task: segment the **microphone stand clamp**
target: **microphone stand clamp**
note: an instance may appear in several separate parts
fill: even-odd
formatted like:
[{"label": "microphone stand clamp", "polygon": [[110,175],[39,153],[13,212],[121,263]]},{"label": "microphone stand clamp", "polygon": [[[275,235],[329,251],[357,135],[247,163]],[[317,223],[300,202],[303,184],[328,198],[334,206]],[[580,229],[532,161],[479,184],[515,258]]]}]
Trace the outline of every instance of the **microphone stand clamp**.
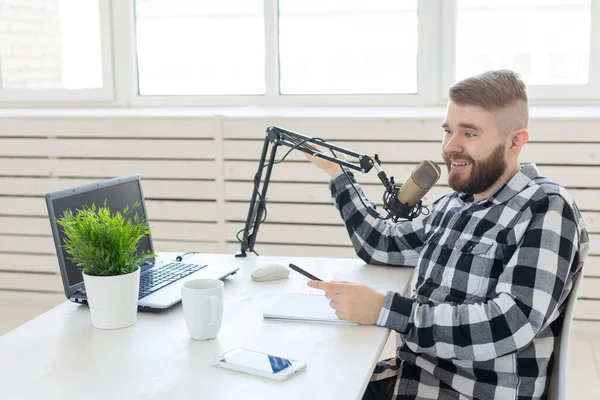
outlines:
[{"label": "microphone stand clamp", "polygon": [[380,167],[380,161],[378,155],[375,153],[374,158],[375,162],[373,166],[377,172],[377,175],[386,189],[383,195],[383,209],[388,213],[388,217],[395,223],[399,221],[399,219],[408,220],[412,220],[421,214],[422,206],[422,201],[418,200],[414,207],[402,202],[398,199],[398,193],[402,185],[394,183],[394,179],[393,175],[388,178],[385,172]]}]

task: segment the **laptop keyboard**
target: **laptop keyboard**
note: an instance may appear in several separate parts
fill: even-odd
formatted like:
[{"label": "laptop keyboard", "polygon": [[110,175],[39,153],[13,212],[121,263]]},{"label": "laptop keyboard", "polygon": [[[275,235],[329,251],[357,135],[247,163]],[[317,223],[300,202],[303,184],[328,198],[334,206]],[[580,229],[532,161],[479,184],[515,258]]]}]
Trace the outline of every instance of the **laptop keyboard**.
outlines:
[{"label": "laptop keyboard", "polygon": [[140,299],[174,282],[206,267],[206,265],[191,264],[187,264],[179,262],[172,262],[161,267],[149,270],[140,276],[139,299]]}]

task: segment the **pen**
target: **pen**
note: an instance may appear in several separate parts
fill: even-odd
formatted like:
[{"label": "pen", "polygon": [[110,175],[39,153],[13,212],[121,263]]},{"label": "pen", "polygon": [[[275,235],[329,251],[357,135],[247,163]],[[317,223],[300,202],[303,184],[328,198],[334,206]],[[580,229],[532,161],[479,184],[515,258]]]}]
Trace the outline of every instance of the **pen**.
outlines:
[{"label": "pen", "polygon": [[299,273],[311,279],[312,280],[318,281],[322,281],[322,280],[315,276],[311,274],[297,266],[291,263],[289,265],[290,268]]}]

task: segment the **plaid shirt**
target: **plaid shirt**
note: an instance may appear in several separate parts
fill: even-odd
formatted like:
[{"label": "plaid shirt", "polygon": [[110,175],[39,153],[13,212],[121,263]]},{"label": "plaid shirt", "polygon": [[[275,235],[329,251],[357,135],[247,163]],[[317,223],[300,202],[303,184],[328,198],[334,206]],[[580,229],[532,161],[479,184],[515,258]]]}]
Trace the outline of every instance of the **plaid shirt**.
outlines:
[{"label": "plaid shirt", "polygon": [[[402,339],[395,358],[381,362],[376,366],[372,381],[397,376],[394,399],[415,398],[450,399],[534,399],[545,398],[551,372],[555,338],[562,322],[560,316],[572,286],[574,274],[580,273],[587,253],[589,240],[582,218],[572,197],[563,187],[539,175],[534,164],[525,166],[511,179],[488,198],[475,202],[472,196],[454,192],[439,199],[429,207],[429,214],[393,225],[368,215],[346,176],[340,173],[330,183],[333,199],[343,219],[358,256],[367,263],[417,267],[416,283],[411,298],[392,292],[387,293],[377,324],[398,331]],[[353,177],[349,174],[366,204],[371,206]]]}]

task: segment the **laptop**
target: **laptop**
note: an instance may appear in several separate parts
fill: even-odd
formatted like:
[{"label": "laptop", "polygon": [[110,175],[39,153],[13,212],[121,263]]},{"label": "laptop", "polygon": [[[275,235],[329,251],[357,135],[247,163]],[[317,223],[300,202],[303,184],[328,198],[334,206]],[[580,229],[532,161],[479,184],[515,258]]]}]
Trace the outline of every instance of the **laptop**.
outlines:
[{"label": "laptop", "polygon": [[[94,203],[98,206],[103,206],[105,201],[111,212],[122,211],[127,205],[131,210],[134,203],[139,202],[139,206],[132,209],[132,215],[138,215],[148,221],[145,203],[139,173],[101,181],[74,188],[59,190],[46,195],[46,203],[65,294],[70,301],[87,304],[87,298],[81,270],[72,262],[62,246],[64,237],[63,230],[57,223],[57,219],[61,217],[66,209],[70,209],[73,213],[84,206],[90,206]],[[181,300],[180,284],[187,280],[202,278],[222,279],[236,272],[240,267],[221,265],[217,266],[173,261],[160,261],[150,257],[141,265],[138,309],[147,310],[168,308]],[[155,253],[150,233],[138,242],[138,252],[149,250]]]}]

